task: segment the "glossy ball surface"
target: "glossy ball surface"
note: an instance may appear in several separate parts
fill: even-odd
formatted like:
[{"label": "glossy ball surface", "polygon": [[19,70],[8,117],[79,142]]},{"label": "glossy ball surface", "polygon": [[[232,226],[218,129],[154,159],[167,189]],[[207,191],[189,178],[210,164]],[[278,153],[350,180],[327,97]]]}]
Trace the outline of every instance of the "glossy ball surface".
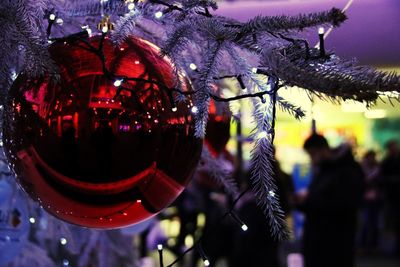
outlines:
[{"label": "glossy ball surface", "polygon": [[226,146],[230,138],[230,133],[231,113],[229,109],[229,104],[224,102],[217,102],[211,99],[209,109],[209,116],[206,128],[205,144],[209,150],[212,156],[217,157],[226,150]]},{"label": "glossy ball surface", "polygon": [[[18,178],[19,182],[32,198],[37,199],[48,212],[65,221],[82,226],[107,229],[121,227],[140,222],[153,216],[173,202],[188,182],[198,162],[201,151],[202,140],[194,137],[194,121],[190,111],[191,101],[179,103],[174,109],[170,91],[160,86],[173,87],[175,76],[172,64],[168,59],[160,57],[157,46],[138,38],[130,38],[117,48],[106,36],[103,43],[104,66],[99,56],[87,47],[98,48],[101,41],[101,36],[78,39],[73,38],[52,44],[49,49],[52,58],[60,70],[61,78],[57,84],[46,78],[31,80],[21,72],[10,90],[6,111],[4,133],[4,142],[8,159]],[[113,79],[103,73],[104,67],[116,76],[139,78],[135,81],[124,79],[119,87]],[[180,78],[183,82],[183,90],[193,90],[182,72]]]}]

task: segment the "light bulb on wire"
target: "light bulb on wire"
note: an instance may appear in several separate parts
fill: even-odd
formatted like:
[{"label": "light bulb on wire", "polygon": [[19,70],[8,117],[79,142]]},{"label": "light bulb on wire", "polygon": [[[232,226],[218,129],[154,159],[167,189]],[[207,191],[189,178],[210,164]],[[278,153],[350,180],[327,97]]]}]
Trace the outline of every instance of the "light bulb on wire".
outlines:
[{"label": "light bulb on wire", "polygon": [[115,87],[118,87],[122,85],[123,80],[122,79],[118,79],[116,80],[115,80],[113,84],[114,84]]},{"label": "light bulb on wire", "polygon": [[154,16],[155,16],[156,19],[160,19],[163,15],[163,12],[159,11],[157,12],[156,12]]},{"label": "light bulb on wire", "polygon": [[60,239],[60,244],[62,245],[66,245],[67,243],[67,239],[63,237],[61,238]]},{"label": "light bulb on wire", "polygon": [[197,106],[193,106],[191,109],[191,111],[194,115],[195,114],[199,111],[198,110]]},{"label": "light bulb on wire", "polygon": [[197,68],[196,64],[192,63],[190,63],[189,68],[194,71],[195,70],[197,70]]},{"label": "light bulb on wire", "polygon": [[130,9],[130,11],[134,10],[135,6],[136,5],[132,2],[130,3],[129,3],[127,7],[129,11]]}]

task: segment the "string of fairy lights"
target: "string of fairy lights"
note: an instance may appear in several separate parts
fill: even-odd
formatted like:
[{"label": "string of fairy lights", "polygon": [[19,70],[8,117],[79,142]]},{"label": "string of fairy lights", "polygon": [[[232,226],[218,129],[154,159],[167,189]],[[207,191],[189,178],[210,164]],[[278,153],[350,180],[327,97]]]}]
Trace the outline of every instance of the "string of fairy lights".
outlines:
[{"label": "string of fairy lights", "polygon": [[[100,46],[96,48],[86,41],[86,38],[92,36],[93,32],[89,25],[82,26],[82,32],[62,38],[51,38],[51,31],[54,24],[63,25],[63,19],[58,16],[55,10],[48,11],[45,16],[47,20],[48,24],[46,31],[48,42],[66,41],[77,40],[83,44],[83,48],[94,53],[102,62],[104,77],[112,81],[117,93],[114,98],[123,90],[128,90],[133,92],[130,88],[124,87],[124,83],[130,81],[138,81],[153,84],[164,90],[169,94],[169,98],[171,102],[172,111],[177,111],[172,93],[178,93],[186,96],[191,95],[196,93],[196,91],[183,91],[177,88],[171,88],[157,81],[134,77],[128,77],[116,75],[107,69],[105,63],[105,58],[101,44],[113,27],[110,16],[105,13],[104,6],[109,0],[100,0],[101,6],[101,20],[97,27],[101,34]],[[277,90],[285,85],[276,78],[274,83],[270,90],[251,93],[244,93],[231,97],[223,97],[209,92],[209,97],[217,101],[224,102],[228,102],[247,98],[258,97],[264,104],[266,101],[263,95],[268,95],[272,100],[273,110],[271,128],[269,132],[261,132],[258,137],[261,138],[271,136],[273,143],[275,123]],[[201,236],[196,240],[192,246],[188,248],[171,263],[166,267],[172,267],[183,259],[183,257],[191,251],[196,250],[203,262],[204,266],[209,266],[210,262],[201,245],[203,238],[207,233],[203,232]],[[228,211],[221,217],[220,222],[229,216],[238,226],[243,231],[247,231],[249,228],[234,211],[237,204],[241,199],[251,188],[247,188],[233,200]],[[165,14],[174,11],[184,11],[179,6],[167,3],[160,0],[148,0],[150,3],[167,7],[162,11],[156,11],[153,16],[157,19],[162,19]],[[325,33],[324,28],[319,28],[318,32],[319,40],[319,54],[311,58],[315,59],[318,58],[323,59],[329,57],[325,51],[324,40]],[[215,80],[226,79],[232,78],[237,80],[239,87],[245,92],[247,88],[243,80],[243,74],[237,75],[227,75],[220,77],[214,77]],[[306,40],[293,39],[280,34],[279,37],[293,43],[301,41],[305,46],[306,58],[310,58],[311,51]],[[139,0],[125,0],[126,8],[130,14],[136,12],[136,6]],[[163,252],[164,248],[162,244],[158,244],[157,249],[159,257],[159,263],[160,267],[164,267],[164,263]],[[273,76],[268,71],[262,68],[255,67],[251,70],[255,74]],[[205,6],[203,11],[197,11],[197,14],[209,17],[213,16]],[[190,63],[188,67],[192,72],[199,72],[195,63]],[[68,240],[64,237],[59,237],[59,243],[63,246],[68,245]],[[198,113],[198,109],[194,104],[191,108],[192,113]],[[70,266],[67,258],[63,260],[63,267]],[[29,217],[29,222],[34,225],[37,220],[33,217]],[[124,215],[125,209],[116,212]],[[270,196],[275,196],[275,192],[270,192]],[[227,27],[233,27],[236,25],[227,25]]]}]

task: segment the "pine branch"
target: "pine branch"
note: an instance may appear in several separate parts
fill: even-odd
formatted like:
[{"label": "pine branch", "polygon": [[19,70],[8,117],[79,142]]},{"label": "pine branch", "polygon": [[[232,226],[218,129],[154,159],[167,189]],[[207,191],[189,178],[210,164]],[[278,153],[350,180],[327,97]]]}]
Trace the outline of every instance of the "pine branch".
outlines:
[{"label": "pine branch", "polygon": [[287,16],[283,15],[279,16],[258,16],[250,20],[242,26],[239,34],[243,36],[247,34],[261,32],[274,32],[294,30],[303,30],[304,28],[313,27],[326,24],[330,24],[336,27],[341,25],[347,18],[345,14],[340,10],[336,8],[333,8],[329,11],[307,14],[303,14],[296,16]]},{"label": "pine branch", "polygon": [[224,162],[219,158],[213,158],[210,152],[206,146],[203,146],[201,158],[201,162],[205,163],[202,167],[198,167],[198,171],[204,172],[206,173],[217,182],[224,187],[225,191],[232,196],[235,197],[238,195],[238,187],[236,182],[232,176],[232,170],[227,170],[229,169],[224,168]]},{"label": "pine branch", "polygon": [[56,265],[48,255],[46,250],[43,248],[29,241],[30,242],[27,242],[22,250],[17,257],[13,260],[14,261],[7,266],[16,267],[23,267],[27,266],[36,267],[53,267]]},{"label": "pine branch", "polygon": [[376,100],[380,93],[394,91],[400,92],[400,76],[392,73],[381,72],[369,67],[361,66],[357,66],[354,62],[342,60],[335,56],[331,56],[329,60],[306,60],[302,57],[297,57],[290,58],[284,50],[276,50],[271,53],[264,55],[263,64],[268,65],[267,73],[279,77],[289,85],[294,86],[298,86],[316,93],[323,93],[330,97],[345,99],[351,99],[370,102]]},{"label": "pine branch", "polygon": [[35,21],[35,17],[30,14],[23,2],[19,1],[15,5],[15,14],[17,17],[14,21],[15,25],[18,30],[16,34],[18,44],[25,48],[26,52],[25,67],[26,73],[32,77],[37,77],[42,76],[46,73],[56,73],[57,69],[47,50],[47,48],[45,44],[45,40],[38,37],[36,30],[37,29]]},{"label": "pine branch", "polygon": [[198,85],[197,90],[194,95],[194,102],[198,109],[196,116],[195,136],[200,138],[204,137],[206,129],[208,118],[208,114],[210,95],[212,91],[211,85],[213,81],[213,77],[216,76],[217,71],[219,64],[219,58],[221,54],[221,51],[224,45],[223,43],[214,43],[210,43],[210,48],[208,54],[205,55],[204,66],[202,70],[200,70],[199,74]]},{"label": "pine branch", "polygon": [[115,27],[115,31],[112,32],[112,36],[111,36],[114,42],[118,44],[118,45],[124,42],[131,34],[135,32],[136,29],[135,29],[140,12],[135,12],[134,13],[130,13],[124,16],[120,17],[120,19],[116,22]]},{"label": "pine branch", "polygon": [[220,19],[216,18],[208,18],[200,17],[202,18],[197,18],[195,21],[195,25],[197,32],[205,38],[203,39],[210,40],[215,40],[216,42],[220,42],[233,41],[236,37],[237,30],[233,28],[227,27],[226,26]]},{"label": "pine branch", "polygon": [[108,1],[101,4],[100,1],[94,1],[90,0],[86,1],[85,0],[79,1],[69,1],[65,3],[65,7],[64,11],[68,16],[73,17],[97,16],[100,14],[103,9],[104,14],[113,15],[122,15],[127,13],[128,11],[126,4],[122,1]]},{"label": "pine branch", "polygon": [[[254,107],[253,116],[255,120],[256,126],[252,134],[252,138],[254,141],[254,146],[251,152],[250,164],[252,188],[257,200],[257,204],[262,210],[266,216],[269,222],[271,233],[279,240],[287,238],[288,232],[283,211],[280,207],[279,200],[276,193],[277,189],[273,176],[274,175],[273,171],[272,162],[274,158],[273,153],[273,145],[275,121],[275,98],[271,95],[269,104],[263,104],[260,100],[253,99]],[[271,78],[271,83],[273,83],[272,90],[277,90],[275,81]]]},{"label": "pine branch", "polygon": [[195,30],[191,21],[187,19],[187,21],[182,22],[177,25],[173,32],[170,33],[169,36],[161,50],[161,56],[168,55],[169,57],[173,57],[173,55],[178,54],[183,51],[184,51],[186,47],[189,43],[191,38],[192,37]]},{"label": "pine branch", "polygon": [[183,9],[190,10],[190,9],[199,8],[211,8],[214,10],[218,9],[217,4],[214,0],[183,0],[182,3]]},{"label": "pine branch", "polygon": [[290,114],[298,120],[302,119],[305,115],[305,114],[301,107],[296,106],[283,98],[279,96],[277,96],[277,103],[281,109],[281,110],[286,112]]}]

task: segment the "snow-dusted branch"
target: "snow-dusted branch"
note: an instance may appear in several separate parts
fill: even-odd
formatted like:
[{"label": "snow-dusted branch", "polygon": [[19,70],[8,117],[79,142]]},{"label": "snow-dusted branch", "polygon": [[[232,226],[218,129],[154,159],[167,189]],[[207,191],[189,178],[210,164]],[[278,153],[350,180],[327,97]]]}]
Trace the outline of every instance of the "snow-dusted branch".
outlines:
[{"label": "snow-dusted branch", "polygon": [[291,30],[302,30],[305,28],[318,26],[326,24],[330,24],[334,26],[341,26],[339,25],[347,19],[346,15],[340,10],[336,8],[333,8],[329,11],[319,12],[317,13],[303,14],[295,16],[288,16],[284,15],[278,16],[258,16],[250,20],[241,27],[241,34],[260,32],[264,31],[269,32],[283,32]]},{"label": "snow-dusted branch", "polygon": [[238,187],[236,182],[232,176],[232,171],[224,167],[224,164],[221,158],[214,158],[211,154],[207,146],[203,146],[202,154],[201,157],[201,161],[204,163],[198,167],[198,171],[201,171],[206,173],[218,183],[223,186],[224,190],[232,196],[235,197],[238,195]]},{"label": "snow-dusted branch", "polygon": [[294,58],[290,58],[284,49],[282,50],[276,50],[272,53],[266,54],[263,60],[268,69],[267,73],[274,75],[287,82],[288,85],[301,87],[310,91],[322,93],[334,98],[351,99],[370,102],[376,100],[380,93],[387,91],[396,91],[400,92],[400,77],[394,73],[381,72],[369,67],[363,66],[357,66],[353,61],[346,61],[332,55],[329,60],[306,60],[302,57]]},{"label": "snow-dusted branch", "polygon": [[[254,146],[251,152],[250,166],[251,176],[252,188],[257,200],[257,203],[267,217],[272,234],[279,239],[283,239],[287,238],[288,232],[283,211],[281,210],[277,193],[277,189],[274,178],[275,172],[274,174],[273,162],[274,158],[273,153],[273,148],[274,132],[276,96],[271,96],[270,99],[269,104],[265,104],[255,98],[254,112],[253,110],[256,126],[253,131],[252,136],[254,142]],[[275,90],[275,85],[272,84],[271,90]]]}]

